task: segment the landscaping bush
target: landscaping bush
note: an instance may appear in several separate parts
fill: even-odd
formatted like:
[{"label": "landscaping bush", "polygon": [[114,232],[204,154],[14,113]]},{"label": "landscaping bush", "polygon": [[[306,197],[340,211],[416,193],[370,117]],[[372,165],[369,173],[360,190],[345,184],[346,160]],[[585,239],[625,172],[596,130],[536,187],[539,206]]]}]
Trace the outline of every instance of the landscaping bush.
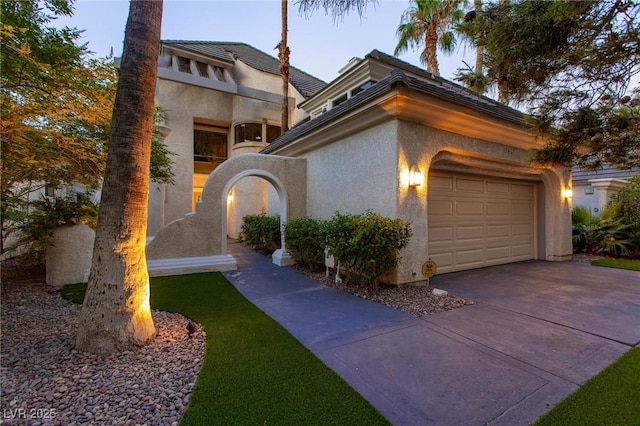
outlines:
[{"label": "landscaping bush", "polygon": [[599,214],[593,214],[590,209],[582,206],[575,207],[572,211],[572,222],[573,244],[574,252],[584,251],[591,254],[596,253],[606,253],[614,255],[628,255],[630,242],[627,238],[626,230],[628,227],[623,224],[621,220],[616,218],[619,210],[619,203],[611,203]]},{"label": "landscaping bush", "polygon": [[356,279],[362,279],[374,289],[378,288],[381,278],[399,264],[400,258],[397,252],[407,246],[412,235],[410,224],[400,219],[391,219],[370,211],[360,215],[344,215],[336,213],[333,218],[325,227],[325,242],[331,254],[354,275]]},{"label": "landscaping bush", "polygon": [[616,219],[619,219],[627,228],[626,230],[630,244],[630,250],[636,254],[640,253],[640,176],[636,176],[629,179],[631,184],[621,189],[612,197],[612,203],[619,203],[619,209],[616,214]]},{"label": "landscaping bush", "polygon": [[256,250],[267,254],[271,253],[280,247],[281,243],[280,220],[279,216],[267,216],[265,212],[257,215],[247,215],[243,217],[243,222],[241,226],[241,230],[240,239],[252,248]]},{"label": "landscaping bush", "polygon": [[306,217],[289,221],[285,226],[285,238],[287,251],[289,252],[296,263],[302,266],[313,270],[324,264],[324,251],[325,245],[322,238],[323,232],[323,221],[316,219]]},{"label": "landscaping bush", "polygon": [[97,225],[98,205],[92,202],[88,194],[80,193],[72,196],[52,199],[45,197],[31,203],[31,212],[19,227],[20,237],[19,243],[28,246],[27,253],[33,255],[37,253],[44,253],[56,229],[63,226],[78,224],[86,224],[95,230]]}]

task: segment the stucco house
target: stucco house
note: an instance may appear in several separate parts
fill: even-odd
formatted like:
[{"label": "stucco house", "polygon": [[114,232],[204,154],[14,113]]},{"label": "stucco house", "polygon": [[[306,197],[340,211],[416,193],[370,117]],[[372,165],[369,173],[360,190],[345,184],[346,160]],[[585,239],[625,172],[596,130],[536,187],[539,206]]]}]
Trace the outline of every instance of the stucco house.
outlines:
[{"label": "stucco house", "polygon": [[[541,143],[530,133],[521,113],[486,97],[477,96],[467,89],[376,50],[361,58],[354,58],[329,85],[319,84],[307,93],[295,92],[294,127],[261,148],[260,152],[234,156],[221,164],[203,182],[201,196],[194,177],[192,188],[186,182],[169,190],[159,201],[167,206],[169,197],[181,197],[182,214],[191,206],[183,193],[200,195],[194,212],[172,222],[181,212],[165,210],[165,219],[154,225],[154,237],[147,247],[149,270],[154,275],[235,268],[235,260],[227,254],[227,236],[236,204],[256,202],[280,214],[282,222],[302,215],[329,219],[335,212],[360,213],[370,209],[389,217],[406,219],[412,223],[413,237],[390,281],[400,284],[422,281],[421,266],[429,258],[437,263],[439,274],[531,259],[558,261],[571,258],[571,199],[566,190],[572,187],[570,169],[529,164],[529,150]],[[216,125],[206,117],[209,112],[221,113],[216,96],[194,86],[187,97],[183,92],[182,83],[160,81],[158,98],[167,110],[167,141],[189,138],[186,122]],[[227,121],[231,130],[241,121],[264,117],[267,123],[277,123],[277,104],[242,100]],[[190,164],[194,147],[185,144],[181,173],[187,176],[197,172]],[[169,104],[177,96],[194,109],[179,112],[180,116],[172,119]],[[249,177],[270,183],[253,192],[236,190]],[[285,240],[282,249],[274,254],[275,263],[288,264]],[[186,53],[168,45],[163,52]],[[184,126],[180,136],[176,135],[174,126]],[[247,106],[253,117],[242,116]],[[260,105],[269,107],[257,113]],[[151,210],[158,207],[152,200]]]},{"label": "stucco house", "polygon": [[[248,152],[257,152],[265,147],[281,133],[280,128],[282,97],[282,82],[277,59],[245,43],[166,40],[161,43],[156,96],[156,104],[163,109],[165,120],[159,127],[165,136],[164,142],[174,154],[175,185],[151,185],[148,234],[151,238],[165,225],[195,210],[195,205],[200,199],[205,180],[212,171],[226,159]],[[237,236],[241,219],[245,213],[263,210],[268,211],[268,185],[263,180],[247,178],[234,189],[236,197],[234,216],[230,216],[230,236]],[[295,106],[326,85],[326,83],[292,66],[289,86],[290,126],[306,117],[304,112]],[[243,204],[243,199],[250,199],[249,205]]]}]

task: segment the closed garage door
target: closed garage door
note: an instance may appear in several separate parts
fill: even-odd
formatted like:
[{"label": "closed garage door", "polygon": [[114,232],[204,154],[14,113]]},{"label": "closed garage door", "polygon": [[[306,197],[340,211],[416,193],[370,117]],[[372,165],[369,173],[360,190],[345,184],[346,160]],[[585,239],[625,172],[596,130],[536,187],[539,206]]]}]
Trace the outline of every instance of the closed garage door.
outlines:
[{"label": "closed garage door", "polygon": [[438,266],[438,272],[450,272],[532,259],[534,258],[534,187],[532,183],[525,181],[458,174],[435,171],[429,173],[428,190],[428,220],[429,256]]}]

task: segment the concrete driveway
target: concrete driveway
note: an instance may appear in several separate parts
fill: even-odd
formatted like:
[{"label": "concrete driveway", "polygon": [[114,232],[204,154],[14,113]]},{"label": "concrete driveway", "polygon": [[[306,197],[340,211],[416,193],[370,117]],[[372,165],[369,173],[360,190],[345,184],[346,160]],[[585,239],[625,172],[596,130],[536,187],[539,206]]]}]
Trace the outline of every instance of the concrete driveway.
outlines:
[{"label": "concrete driveway", "polygon": [[592,377],[640,342],[640,273],[566,263],[527,262],[433,277],[431,285],[475,300],[477,304],[420,318],[322,286],[288,268],[279,268],[263,257],[237,247],[231,249],[240,269],[224,274],[246,297],[281,324],[383,413],[395,425],[439,425],[530,424]]}]

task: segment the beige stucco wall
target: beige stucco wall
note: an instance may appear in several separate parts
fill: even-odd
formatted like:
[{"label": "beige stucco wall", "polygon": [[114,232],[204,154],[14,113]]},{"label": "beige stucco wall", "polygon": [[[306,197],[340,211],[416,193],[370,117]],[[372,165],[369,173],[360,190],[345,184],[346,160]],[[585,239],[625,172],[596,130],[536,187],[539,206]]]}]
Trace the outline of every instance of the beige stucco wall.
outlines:
[{"label": "beige stucco wall", "polygon": [[[282,95],[282,80],[280,76],[272,74],[260,72],[238,60],[235,64],[232,72],[237,83],[243,86],[257,89],[272,93]],[[289,91],[288,96],[293,99],[290,104],[290,115],[289,120],[290,126],[300,121],[308,115],[305,111],[294,107],[305,100],[293,85],[289,84]],[[279,124],[280,120],[279,112],[276,119]],[[278,108],[281,106],[278,103]]]},{"label": "beige stucco wall", "polygon": [[198,205],[195,213],[191,213],[173,222],[161,229],[152,241],[148,244],[146,253],[148,260],[226,255],[226,239],[227,221],[226,208],[228,191],[238,182],[246,177],[257,176],[271,183],[278,192],[280,203],[280,215],[284,224],[290,218],[304,217],[306,213],[306,160],[302,159],[256,154],[244,154],[230,159],[215,169],[206,182],[202,196],[202,200]]},{"label": "beige stucco wall", "polygon": [[390,121],[358,133],[304,155],[308,164],[308,189],[307,210],[312,217],[330,219],[335,212],[358,214],[370,209],[383,215],[392,217],[396,215],[397,164],[395,160],[397,156],[396,131],[396,122]]},{"label": "beige stucco wall", "polygon": [[165,140],[168,149],[177,155],[172,156],[175,185],[151,185],[150,191],[148,235],[153,236],[165,225],[191,212],[192,207],[193,175],[193,130],[194,118],[201,118],[226,122],[231,122],[232,118],[230,106],[234,97],[230,94],[205,89],[181,83],[164,80],[159,80],[157,88],[156,99],[156,104],[165,109],[165,125],[170,131]]}]

